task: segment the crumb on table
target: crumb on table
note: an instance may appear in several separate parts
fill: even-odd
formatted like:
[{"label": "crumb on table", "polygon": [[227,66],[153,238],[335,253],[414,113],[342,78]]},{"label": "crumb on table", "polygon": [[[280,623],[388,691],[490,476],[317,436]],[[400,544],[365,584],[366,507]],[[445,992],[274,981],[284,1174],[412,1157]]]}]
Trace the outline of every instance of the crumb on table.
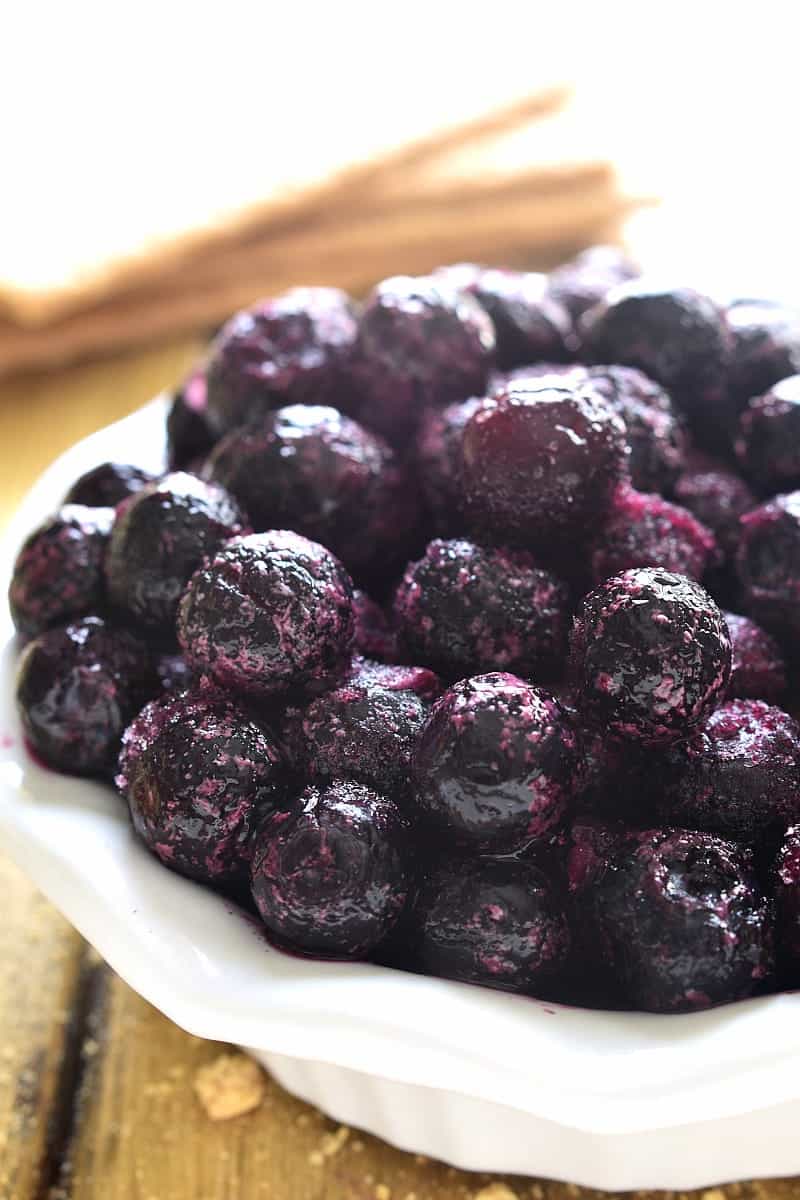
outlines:
[{"label": "crumb on table", "polygon": [[194,1089],[205,1112],[213,1120],[226,1120],[249,1112],[260,1106],[265,1094],[265,1078],[262,1070],[253,1060],[241,1053],[225,1053],[198,1069],[194,1078]]}]

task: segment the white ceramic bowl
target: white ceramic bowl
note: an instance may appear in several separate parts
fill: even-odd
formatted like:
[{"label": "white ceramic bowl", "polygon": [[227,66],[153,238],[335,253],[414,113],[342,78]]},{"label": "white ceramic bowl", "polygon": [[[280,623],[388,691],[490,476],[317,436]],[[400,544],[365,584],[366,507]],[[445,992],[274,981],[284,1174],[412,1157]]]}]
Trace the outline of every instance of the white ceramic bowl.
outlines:
[{"label": "white ceramic bowl", "polygon": [[[191,1033],[247,1046],[284,1085],[338,1119],[362,1127],[396,1144],[467,1168],[539,1175],[607,1188],[657,1187],[688,1188],[730,1179],[800,1173],[800,996],[785,995],[753,1000],[702,1014],[673,1017],[587,1012],[363,964],[317,963],[283,955],[268,946],[252,922],[220,898],[161,867],[132,836],[121,801],[107,787],[43,770],[26,755],[12,699],[17,646],[7,614],[2,617],[0,645],[0,843],[130,986]],[[159,467],[163,460],[164,401],[159,401],[73,447],[46,472],[27,497],[9,532],[3,557],[6,573],[23,534],[57,505],[70,483],[85,469],[109,457]]]}]

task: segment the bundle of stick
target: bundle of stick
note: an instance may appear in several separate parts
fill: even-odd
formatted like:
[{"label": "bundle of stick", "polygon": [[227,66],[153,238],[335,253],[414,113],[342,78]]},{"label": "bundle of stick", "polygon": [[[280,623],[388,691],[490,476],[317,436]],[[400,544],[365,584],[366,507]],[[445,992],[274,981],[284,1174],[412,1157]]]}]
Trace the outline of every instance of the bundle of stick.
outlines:
[{"label": "bundle of stick", "polygon": [[616,238],[623,217],[642,200],[627,194],[608,155],[600,154],[576,112],[569,88],[553,85],[486,113],[323,174],[300,188],[277,189],[268,197],[246,198],[237,209],[213,214],[187,229],[143,237],[139,245],[63,264],[53,278],[0,277],[0,373],[86,358],[157,338],[213,327],[234,309],[298,283],[338,285],[358,294],[379,278],[398,273],[421,273],[443,262],[463,260],[547,268],[591,242]]}]

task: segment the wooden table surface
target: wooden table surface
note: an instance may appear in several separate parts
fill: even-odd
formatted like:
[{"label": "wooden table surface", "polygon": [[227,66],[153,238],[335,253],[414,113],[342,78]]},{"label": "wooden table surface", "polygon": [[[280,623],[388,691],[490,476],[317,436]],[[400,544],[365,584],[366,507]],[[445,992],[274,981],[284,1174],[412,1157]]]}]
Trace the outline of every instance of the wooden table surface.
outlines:
[{"label": "wooden table surface", "polygon": [[[594,1191],[538,1180],[471,1175],[394,1149],[356,1130],[338,1133],[332,1122],[270,1081],[263,1104],[252,1114],[212,1123],[198,1103],[192,1085],[197,1068],[215,1059],[222,1048],[184,1033],[133,993],[97,956],[12,865],[0,855],[0,1200],[449,1200],[574,1200],[602,1195]],[[5,521],[29,483],[56,454],[86,433],[130,411],[179,378],[196,352],[196,343],[186,341],[87,366],[0,384],[0,523]],[[738,1184],[699,1193],[706,1200],[785,1200],[800,1196],[800,1180]]]}]

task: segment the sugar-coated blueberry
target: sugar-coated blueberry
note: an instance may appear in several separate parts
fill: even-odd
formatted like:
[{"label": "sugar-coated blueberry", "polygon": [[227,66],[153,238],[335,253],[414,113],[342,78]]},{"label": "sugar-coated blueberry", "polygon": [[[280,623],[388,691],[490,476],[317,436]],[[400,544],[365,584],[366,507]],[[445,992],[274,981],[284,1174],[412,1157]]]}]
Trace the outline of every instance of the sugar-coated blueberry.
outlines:
[{"label": "sugar-coated blueberry", "polygon": [[352,583],[344,567],[326,548],[292,531],[274,531],[233,539],[205,561],[192,577],[180,602],[177,634],[187,660],[196,670],[210,674],[221,686],[259,697],[291,690],[302,691],[330,683],[347,665],[353,638]]},{"label": "sugar-coated blueberry", "polygon": [[209,424],[205,367],[199,365],[188,376],[180,387],[173,394],[166,422],[168,462],[171,470],[189,469],[197,462],[205,458],[212,448],[217,436]]},{"label": "sugar-coated blueberry", "polygon": [[161,689],[148,646],[129,631],[112,627],[98,617],[89,617],[66,626],[48,630],[28,644],[19,662],[16,689],[16,699],[25,735],[38,756],[49,765],[62,772],[81,775],[107,775],[115,765],[123,730],[143,705]]},{"label": "sugar-coated blueberry", "polygon": [[673,400],[687,415],[694,431],[706,441],[714,441],[721,407],[727,397],[727,374],[731,350],[731,337],[723,312],[711,298],[690,288],[667,288],[642,278],[620,285],[583,316],[581,327],[585,352],[595,362],[621,364],[638,368],[665,387]]},{"label": "sugar-coated blueberry", "polygon": [[380,561],[385,570],[392,558],[401,561],[418,518],[417,492],[387,442],[333,408],[313,405],[293,405],[268,414],[258,423],[231,431],[214,449],[203,475],[223,485],[240,502],[256,531],[288,527],[327,546],[351,570],[358,571]]},{"label": "sugar-coated blueberry", "polygon": [[575,321],[601,300],[616,286],[638,276],[640,271],[630,258],[618,247],[609,245],[597,245],[589,248],[551,272],[549,276],[549,291],[567,310]]},{"label": "sugar-coated blueberry", "polygon": [[251,872],[252,896],[268,931],[280,945],[313,956],[360,959],[373,950],[394,927],[406,904],[410,873],[408,826],[394,800],[354,781],[333,781],[321,787],[308,786],[287,811],[274,813],[262,826],[256,840]]},{"label": "sugar-coated blueberry", "polygon": [[428,668],[416,666],[381,662],[354,655],[347,677],[355,683],[378,686],[389,691],[411,691],[426,704],[430,704],[442,693],[442,683],[438,676]]},{"label": "sugar-coated blueberry", "polygon": [[576,787],[578,745],[573,725],[559,702],[550,694],[508,673],[495,672],[460,681],[443,694],[431,711],[419,737],[413,761],[413,776],[417,806],[426,825],[449,847],[462,846],[481,851],[518,849],[544,840],[564,818]]},{"label": "sugar-coated blueberry", "polygon": [[262,418],[269,410],[297,403],[330,404],[339,407],[346,403],[350,391],[348,377],[358,326],[356,307],[345,293],[332,287],[299,287],[235,314],[219,333],[211,348],[206,370],[208,423],[217,435],[244,423]]},{"label": "sugar-coated blueberry", "polygon": [[168,868],[206,883],[228,885],[247,881],[254,832],[283,798],[281,759],[276,743],[230,697],[205,683],[186,692],[167,696],[148,704],[124,733],[117,784],[127,800],[135,830],[149,848]]},{"label": "sugar-coated blueberry", "polygon": [[392,794],[408,786],[412,752],[427,712],[425,704],[412,690],[386,689],[361,677],[347,682],[313,700],[303,713],[298,730],[299,754],[307,775],[314,780],[353,779]]},{"label": "sugar-coated blueberry", "polygon": [[535,996],[548,987],[568,959],[570,935],[563,899],[545,872],[527,862],[490,858],[473,860],[467,864],[457,859],[440,863],[425,878],[409,922],[409,946],[411,961],[425,973]]},{"label": "sugar-coated blueberry", "polygon": [[787,685],[786,663],[776,640],[765,630],[750,618],[725,611],[725,617],[732,641],[732,668],[727,694],[727,698],[758,699],[770,702],[778,701],[786,691]]},{"label": "sugar-coated blueberry", "polygon": [[179,598],[190,576],[208,554],[245,528],[246,518],[236,501],[219,485],[204,482],[192,475],[176,472],[144,488],[118,508],[105,561],[108,592],[112,602],[142,625],[166,631],[173,629]]},{"label": "sugar-coated blueberry", "polygon": [[682,420],[666,391],[637,368],[620,366],[594,366],[587,369],[586,378],[607,404],[624,421],[630,453],[628,464],[632,485],[641,491],[669,493],[685,463],[688,446],[688,436]]},{"label": "sugar-coated blueberry", "polygon": [[773,968],[774,929],[770,908],[757,883],[750,850],[706,832],[662,829],[609,838],[584,878],[587,885],[577,887],[576,922],[590,930],[598,953],[623,1005],[654,1012],[692,1011],[747,997],[768,980]]},{"label": "sugar-coated blueberry", "polygon": [[465,540],[435,541],[430,543],[422,559],[409,565],[396,593],[394,604],[401,650],[413,662],[424,663],[450,679],[494,669],[509,669],[531,677],[550,678],[558,669],[564,654],[568,617],[567,587],[550,572],[537,566],[529,553],[516,550],[485,548]]},{"label": "sugar-coated blueberry", "polygon": [[79,477],[71,487],[64,500],[64,505],[81,505],[89,507],[103,508],[114,507],[128,497],[135,494],[156,478],[152,473],[132,464],[107,461],[89,470]]},{"label": "sugar-coated blueberry", "polygon": [[576,702],[586,723],[619,737],[649,745],[666,744],[684,737],[709,714],[728,688],[731,660],[731,638],[724,617],[715,602],[698,583],[655,566],[629,570],[607,580],[584,598],[574,621],[571,643],[571,668],[576,690]]},{"label": "sugar-coated blueberry", "polygon": [[101,611],[105,605],[106,592],[103,568],[115,512],[111,507],[93,508],[68,503],[28,536],[17,555],[9,588],[9,606],[16,630],[25,635],[33,635],[74,618]]},{"label": "sugar-coated blueberry", "polygon": [[735,444],[735,452],[744,473],[766,494],[774,493],[795,487],[800,483],[800,374],[781,380],[764,394],[750,398],[741,414]]},{"label": "sugar-coated blueberry", "polygon": [[424,410],[484,394],[495,353],[495,332],[489,316],[474,298],[440,278],[399,276],[382,281],[367,298],[360,322],[354,379],[359,395],[359,419],[391,440],[402,442],[414,431]]},{"label": "sugar-coated blueberry", "polygon": [[634,567],[660,566],[668,571],[700,580],[710,567],[717,565],[721,559],[714,535],[687,510],[664,499],[660,495],[642,493],[623,484],[617,491],[608,519],[590,547],[592,578],[596,585],[610,576]]},{"label": "sugar-coated blueberry", "polygon": [[511,383],[472,415],[463,431],[461,476],[467,507],[475,527],[497,539],[545,548],[565,537],[583,537],[604,518],[616,487],[625,474],[628,451],[623,422],[593,390],[566,377],[562,385],[549,377]]}]

